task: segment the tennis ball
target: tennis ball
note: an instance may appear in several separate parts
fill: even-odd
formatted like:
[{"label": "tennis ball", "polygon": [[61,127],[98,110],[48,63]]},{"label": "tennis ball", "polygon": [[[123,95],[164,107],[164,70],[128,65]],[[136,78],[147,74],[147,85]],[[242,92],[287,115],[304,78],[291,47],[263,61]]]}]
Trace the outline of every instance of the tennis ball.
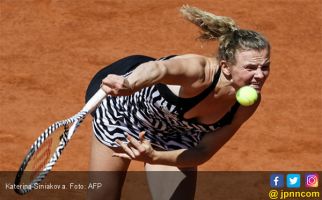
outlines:
[{"label": "tennis ball", "polygon": [[257,91],[252,87],[250,86],[243,86],[238,90],[236,94],[236,98],[239,103],[244,106],[250,106],[254,104],[257,101],[258,97]]}]

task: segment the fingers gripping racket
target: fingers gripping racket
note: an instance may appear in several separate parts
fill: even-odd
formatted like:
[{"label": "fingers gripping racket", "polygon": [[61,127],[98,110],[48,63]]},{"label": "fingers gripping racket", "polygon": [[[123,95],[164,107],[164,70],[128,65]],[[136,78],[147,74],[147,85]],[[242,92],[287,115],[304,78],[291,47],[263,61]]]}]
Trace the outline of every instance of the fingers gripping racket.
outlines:
[{"label": "fingers gripping racket", "polygon": [[60,156],[63,150],[75,132],[78,127],[89,113],[91,113],[100,103],[106,96],[106,93],[100,88],[96,93],[85,105],[80,112],[70,118],[60,121],[56,122],[47,128],[36,140],[32,145],[30,149],[24,159],[16,175],[15,181],[15,185],[14,189],[16,193],[23,195],[29,192],[37,186],[46,176],[52,169],[56,163]]}]

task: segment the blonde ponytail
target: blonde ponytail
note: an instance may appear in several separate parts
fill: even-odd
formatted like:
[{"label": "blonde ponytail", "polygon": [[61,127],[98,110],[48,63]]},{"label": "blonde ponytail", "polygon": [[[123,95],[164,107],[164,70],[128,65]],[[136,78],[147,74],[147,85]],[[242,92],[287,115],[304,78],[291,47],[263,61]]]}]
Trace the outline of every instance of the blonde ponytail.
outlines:
[{"label": "blonde ponytail", "polygon": [[236,24],[231,18],[223,16],[217,16],[211,13],[202,10],[198,8],[185,5],[180,10],[183,16],[188,20],[196,25],[201,28],[203,32],[201,34],[200,39],[209,40],[219,40],[218,55],[218,60],[225,60],[231,63],[235,63],[235,54],[237,49],[246,49],[244,50],[253,49],[258,50],[267,49],[270,53],[270,45],[268,40],[263,36],[261,34],[254,31],[250,30],[239,29]]},{"label": "blonde ponytail", "polygon": [[200,37],[201,39],[210,40],[218,40],[222,41],[224,36],[228,34],[231,34],[233,31],[238,29],[236,23],[231,18],[223,16],[218,16],[195,7],[191,7],[187,5],[185,5],[181,7],[180,11],[184,17],[186,19],[198,26],[204,31],[202,32]]}]

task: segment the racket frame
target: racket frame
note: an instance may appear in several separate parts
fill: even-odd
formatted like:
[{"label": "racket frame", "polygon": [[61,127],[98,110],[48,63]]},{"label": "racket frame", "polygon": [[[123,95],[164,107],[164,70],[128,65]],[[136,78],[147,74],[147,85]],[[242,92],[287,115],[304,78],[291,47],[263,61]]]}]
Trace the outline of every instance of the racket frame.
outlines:
[{"label": "racket frame", "polygon": [[[76,130],[89,113],[93,112],[96,108],[106,96],[106,92],[102,89],[99,89],[94,95],[86,104],[82,109],[82,110],[75,115],[67,119],[60,121],[56,122],[47,128],[35,141],[27,153],[22,162],[16,175],[14,185],[15,185],[14,190],[17,194],[21,194],[21,195],[25,194],[29,192],[33,189],[37,187],[37,186],[47,175],[52,169],[61,155],[64,149],[72,137]],[[24,184],[23,187],[16,187],[21,184],[21,179],[29,162],[34,154],[51,134],[57,129],[63,126],[67,126],[72,124],[69,129],[68,132],[63,134],[58,145],[50,159],[48,163],[44,167],[40,173],[28,184]]]}]

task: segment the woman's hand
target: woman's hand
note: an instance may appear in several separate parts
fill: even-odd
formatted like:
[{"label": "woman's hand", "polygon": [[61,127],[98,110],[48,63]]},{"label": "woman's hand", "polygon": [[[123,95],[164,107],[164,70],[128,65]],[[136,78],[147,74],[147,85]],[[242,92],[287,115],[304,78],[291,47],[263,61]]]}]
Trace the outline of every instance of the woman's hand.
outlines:
[{"label": "woman's hand", "polygon": [[128,145],[119,140],[115,141],[122,147],[125,152],[126,153],[113,153],[113,156],[124,158],[132,160],[136,160],[148,163],[152,163],[154,159],[155,155],[155,151],[151,145],[149,140],[144,139],[144,136],[145,132],[140,132],[139,137],[139,141],[127,134],[127,138],[129,141]]},{"label": "woman's hand", "polygon": [[134,91],[129,82],[125,77],[113,74],[111,74],[102,80],[101,88],[107,93],[113,96],[126,96],[131,95]]}]

